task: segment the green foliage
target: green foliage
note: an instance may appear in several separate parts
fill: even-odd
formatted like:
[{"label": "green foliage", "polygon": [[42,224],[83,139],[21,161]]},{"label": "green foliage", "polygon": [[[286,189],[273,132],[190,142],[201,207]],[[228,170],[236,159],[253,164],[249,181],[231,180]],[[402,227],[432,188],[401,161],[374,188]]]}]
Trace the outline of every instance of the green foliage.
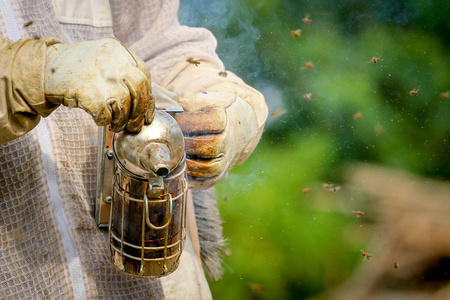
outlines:
[{"label": "green foliage", "polygon": [[[328,173],[326,161],[333,160],[334,146],[319,136],[303,138],[291,145],[288,152],[282,145],[275,146],[270,143],[262,143],[246,164],[233,172],[229,179],[218,186],[220,210],[225,221],[225,234],[229,239],[230,256],[225,258],[226,273],[224,279],[210,285],[214,293],[219,299],[273,299],[275,294],[280,299],[295,299],[312,295],[337,284],[347,277],[359,257],[359,249],[364,240],[357,241],[357,245],[351,245],[340,229],[350,225],[353,219],[351,214],[343,214],[334,210],[333,198],[319,209],[313,205],[315,194],[319,194],[323,188],[317,181]],[[263,288],[262,292],[252,291],[250,285],[255,283],[260,284]],[[310,194],[303,194],[302,190],[309,185],[311,189]],[[327,190],[328,195],[320,196],[324,198],[332,196]],[[223,195],[227,195],[227,201],[223,200]]]},{"label": "green foliage", "polygon": [[[450,90],[449,26],[450,1],[334,1],[330,0],[302,1],[247,0],[243,1],[223,0],[210,5],[196,0],[182,5],[186,24],[210,28],[219,41],[218,53],[227,67],[264,94],[271,112],[282,107],[286,114],[269,117],[262,141],[250,158],[242,165],[235,167],[227,180],[218,185],[219,207],[224,220],[225,235],[229,240],[230,257],[225,257],[226,274],[222,280],[210,283],[215,299],[302,299],[330,289],[346,279],[361,260],[359,253],[371,236],[369,220],[356,219],[350,212],[358,202],[347,193],[330,193],[322,188],[323,182],[342,182],[339,166],[348,161],[361,161],[389,165],[433,178],[450,179],[449,123],[450,99],[441,98],[439,94]],[[309,28],[301,21],[307,13],[313,22]],[[302,29],[301,38],[290,36],[290,30]],[[251,290],[251,283],[261,284],[262,291]],[[308,70],[302,66],[309,60],[316,66]],[[305,93],[312,93],[311,102],[304,99]],[[380,57],[377,64],[368,62],[373,57]],[[414,97],[408,93],[418,88],[418,96]],[[306,186],[312,189],[306,196],[302,192]],[[359,111],[361,119],[352,118]],[[194,11],[192,19],[185,16]],[[229,196],[227,202],[222,199],[223,195]]]}]

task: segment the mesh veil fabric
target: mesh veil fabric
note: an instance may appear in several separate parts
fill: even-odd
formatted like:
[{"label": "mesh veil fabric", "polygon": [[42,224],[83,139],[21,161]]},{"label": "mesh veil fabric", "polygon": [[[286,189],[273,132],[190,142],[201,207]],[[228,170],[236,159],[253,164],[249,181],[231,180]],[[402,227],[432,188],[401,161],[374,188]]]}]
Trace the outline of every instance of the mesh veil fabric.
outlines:
[{"label": "mesh veil fabric", "polygon": [[73,291],[69,288],[67,262],[60,246],[61,242],[54,219],[51,204],[47,201],[49,193],[42,170],[43,164],[40,154],[39,144],[36,140],[36,129],[27,134],[9,143],[0,145],[0,282],[0,298],[22,299],[27,298],[45,299],[50,296],[61,298],[73,298]]},{"label": "mesh veil fabric", "polygon": [[[70,264],[64,251],[61,232],[55,219],[56,210],[50,199],[50,190],[47,182],[38,131],[34,129],[21,137],[0,146],[0,298],[19,299],[27,298],[42,299],[73,299],[75,294],[71,280]],[[93,299],[101,298],[114,299],[163,299],[164,295],[161,281],[132,278],[115,270],[109,262],[109,245],[107,233],[97,228],[93,215],[96,181],[97,127],[89,115],[80,109],[71,109],[60,107],[45,119],[52,147],[57,182],[63,208],[66,214],[68,226],[80,260],[86,297]],[[148,1],[144,3],[132,1],[110,1],[114,27],[98,27],[58,22],[51,0],[10,1],[21,37],[40,36],[51,36],[72,43],[112,36],[118,37],[130,49],[147,62],[154,82],[162,82],[171,68],[181,60],[191,56],[206,56],[222,65],[215,53],[215,39],[207,30],[190,28],[179,25],[176,16],[178,1]],[[0,16],[0,35],[7,36],[4,18]],[[205,288],[206,280],[201,277],[197,288]],[[30,26],[21,26],[31,21]]]}]

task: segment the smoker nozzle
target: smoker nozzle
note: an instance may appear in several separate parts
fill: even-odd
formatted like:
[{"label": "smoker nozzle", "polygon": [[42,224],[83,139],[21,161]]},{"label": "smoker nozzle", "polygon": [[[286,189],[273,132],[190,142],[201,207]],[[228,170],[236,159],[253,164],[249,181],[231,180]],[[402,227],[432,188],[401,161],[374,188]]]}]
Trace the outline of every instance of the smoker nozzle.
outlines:
[{"label": "smoker nozzle", "polygon": [[170,155],[171,153],[169,149],[166,144],[153,142],[146,145],[144,149],[140,152],[139,156],[139,160],[143,168],[156,174],[157,176],[162,177],[168,174],[170,170]]}]

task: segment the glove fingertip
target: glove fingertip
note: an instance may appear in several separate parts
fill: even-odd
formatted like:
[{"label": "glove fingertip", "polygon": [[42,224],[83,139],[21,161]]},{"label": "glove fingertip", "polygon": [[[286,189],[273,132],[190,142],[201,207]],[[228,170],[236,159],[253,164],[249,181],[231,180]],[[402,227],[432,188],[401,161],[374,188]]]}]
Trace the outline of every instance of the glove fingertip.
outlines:
[{"label": "glove fingertip", "polygon": [[141,130],[145,120],[144,116],[139,116],[139,117],[133,120],[131,120],[123,127],[127,130],[126,131],[133,133],[137,133]]},{"label": "glove fingertip", "polygon": [[110,124],[110,127],[111,131],[115,132],[119,132],[123,130],[124,130],[124,129],[126,125],[120,125]]}]

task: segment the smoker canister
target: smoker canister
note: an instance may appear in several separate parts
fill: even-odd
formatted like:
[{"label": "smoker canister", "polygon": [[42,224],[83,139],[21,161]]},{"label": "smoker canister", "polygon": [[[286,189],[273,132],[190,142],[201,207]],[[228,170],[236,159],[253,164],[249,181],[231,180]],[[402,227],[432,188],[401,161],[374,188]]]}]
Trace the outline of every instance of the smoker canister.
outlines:
[{"label": "smoker canister", "polygon": [[176,270],[185,242],[187,181],[183,134],[178,124],[169,114],[162,111],[156,111],[154,121],[149,125],[145,125],[138,134],[122,132],[114,134],[113,141],[113,149],[117,164],[115,172],[109,229],[110,239],[111,260],[115,267],[124,272],[137,277],[155,278],[169,274]]}]

